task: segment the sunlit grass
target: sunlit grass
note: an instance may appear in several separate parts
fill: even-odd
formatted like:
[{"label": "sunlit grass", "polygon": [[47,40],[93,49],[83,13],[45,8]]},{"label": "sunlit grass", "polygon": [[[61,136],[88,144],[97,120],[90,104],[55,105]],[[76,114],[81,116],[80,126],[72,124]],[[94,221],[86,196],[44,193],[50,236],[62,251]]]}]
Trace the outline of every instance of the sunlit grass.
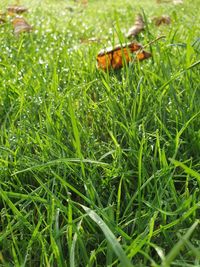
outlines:
[{"label": "sunlit grass", "polygon": [[[5,24],[0,24],[0,130],[0,209],[0,266],[168,266],[200,266],[199,213],[200,158],[199,65],[199,3],[185,0],[183,5],[163,4],[159,5],[154,1],[140,1],[140,5],[133,1],[90,1],[86,7],[73,1],[33,1],[20,1],[31,9],[24,16],[34,29],[32,33],[14,36],[10,16]],[[166,36],[145,49],[152,52],[152,58],[140,63],[132,63],[121,70],[108,73],[96,70],[96,55],[101,48],[122,42],[126,42],[125,33],[133,23],[137,12],[143,13],[147,23],[145,31],[139,36],[137,41],[145,45],[162,35]],[[170,26],[155,27],[151,20],[152,16],[167,14],[171,16],[172,22]],[[0,8],[3,13],[10,1],[1,1]],[[95,37],[97,42],[87,42],[90,37]]]}]

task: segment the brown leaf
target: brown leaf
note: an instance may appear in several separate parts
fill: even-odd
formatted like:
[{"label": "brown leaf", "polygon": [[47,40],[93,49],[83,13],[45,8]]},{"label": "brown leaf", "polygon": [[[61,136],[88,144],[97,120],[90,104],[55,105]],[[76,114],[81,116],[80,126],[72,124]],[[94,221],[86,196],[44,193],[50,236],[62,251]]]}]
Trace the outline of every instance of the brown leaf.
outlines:
[{"label": "brown leaf", "polygon": [[13,24],[14,30],[14,34],[17,35],[18,35],[23,32],[30,32],[32,29],[32,27],[26,22],[24,18],[20,17],[15,17],[17,18],[14,18],[12,22]]},{"label": "brown leaf", "polygon": [[26,7],[22,6],[14,5],[12,5],[7,8],[9,14],[21,14],[28,11],[28,9]]},{"label": "brown leaf", "polygon": [[143,30],[144,30],[144,26],[145,28],[143,18],[141,14],[138,14],[136,17],[134,26],[130,28],[127,34],[126,35],[127,38],[135,37],[137,35]]},{"label": "brown leaf", "polygon": [[124,60],[127,64],[128,63],[132,60],[131,55],[131,53],[139,52],[135,55],[138,60],[143,60],[150,57],[150,53],[143,51],[142,46],[143,45],[134,42],[127,44],[123,45],[119,45],[114,48],[108,48],[100,51],[97,56],[97,67],[100,69],[106,70],[106,69],[110,70],[111,68],[114,69],[118,69],[123,67],[124,63]]},{"label": "brown leaf", "polygon": [[171,22],[171,18],[170,17],[166,15],[161,15],[163,16],[153,17],[152,20],[155,24],[157,26],[159,26],[163,24],[169,25]]}]

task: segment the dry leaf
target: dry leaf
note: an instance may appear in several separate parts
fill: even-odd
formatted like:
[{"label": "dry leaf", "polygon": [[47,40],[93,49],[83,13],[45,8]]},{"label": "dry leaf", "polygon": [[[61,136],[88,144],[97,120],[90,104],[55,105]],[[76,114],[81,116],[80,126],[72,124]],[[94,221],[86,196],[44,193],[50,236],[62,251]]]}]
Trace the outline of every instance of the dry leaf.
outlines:
[{"label": "dry leaf", "polygon": [[136,53],[136,58],[140,61],[147,59],[151,57],[151,53],[144,50],[142,50]]},{"label": "dry leaf", "polygon": [[21,14],[28,11],[29,10],[25,7],[23,6],[11,5],[13,6],[9,6],[7,9],[9,14]]},{"label": "dry leaf", "polygon": [[32,29],[32,27],[26,22],[24,18],[20,17],[15,17],[17,18],[14,18],[12,22],[13,24],[14,30],[14,34],[17,35],[18,35],[23,32],[30,32]]},{"label": "dry leaf", "polygon": [[143,18],[141,14],[138,14],[136,17],[134,26],[130,28],[126,36],[127,38],[134,37],[139,34],[143,29],[144,31],[144,23]]},{"label": "dry leaf", "polygon": [[154,21],[155,25],[158,26],[162,25],[163,24],[169,25],[171,22],[171,18],[170,17],[166,15],[163,15],[158,17],[154,17],[153,16],[152,21]]},{"label": "dry leaf", "polygon": [[142,46],[143,45],[134,42],[126,45],[126,44],[121,46],[119,45],[112,49],[113,48],[108,48],[100,51],[97,56],[97,67],[104,70],[113,68],[114,69],[118,69],[123,67],[125,60],[127,64],[128,63],[132,60],[131,55],[131,53],[139,52],[135,55],[138,60],[143,60],[150,57],[151,55],[150,53],[143,51]]}]

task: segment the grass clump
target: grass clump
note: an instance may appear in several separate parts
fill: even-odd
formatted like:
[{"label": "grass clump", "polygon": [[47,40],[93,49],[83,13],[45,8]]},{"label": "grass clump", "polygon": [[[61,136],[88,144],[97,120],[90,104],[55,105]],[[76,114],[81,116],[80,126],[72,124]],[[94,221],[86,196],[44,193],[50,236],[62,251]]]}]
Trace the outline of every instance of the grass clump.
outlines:
[{"label": "grass clump", "polygon": [[[35,29],[32,33],[14,36],[9,17],[6,23],[0,25],[0,40],[1,44],[0,63],[0,155],[0,200],[1,216],[0,233],[0,266],[182,266],[200,266],[199,196],[200,172],[199,65],[199,34],[198,1],[185,1],[182,5],[164,4],[159,5],[146,0],[141,1],[140,6],[129,1],[89,1],[87,7],[72,1],[25,1],[21,3],[31,8],[24,16]],[[96,55],[101,47],[127,41],[123,33],[132,25],[136,12],[141,12],[141,8],[147,24],[145,31],[138,37],[138,41],[145,45],[162,34],[167,36],[151,46],[152,59],[139,63],[132,63],[119,71],[103,72],[96,69]],[[171,15],[172,25],[157,28],[153,25],[150,18],[164,13]],[[100,38],[100,43],[88,43],[90,37]],[[3,11],[9,2],[4,1],[0,6]]]}]

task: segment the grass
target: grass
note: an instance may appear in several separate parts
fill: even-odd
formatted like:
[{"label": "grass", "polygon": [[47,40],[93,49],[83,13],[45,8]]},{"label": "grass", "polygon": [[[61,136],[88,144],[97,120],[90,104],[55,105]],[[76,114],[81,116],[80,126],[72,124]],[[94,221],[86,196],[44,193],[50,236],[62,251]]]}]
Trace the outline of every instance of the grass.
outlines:
[{"label": "grass", "polygon": [[[183,5],[158,4],[154,1],[141,0],[139,4],[131,0],[121,1],[89,1],[87,8],[71,1],[57,1],[51,0],[41,1],[20,1],[31,10],[24,16],[35,29],[30,35],[25,33],[17,37],[13,35],[10,19],[5,24],[0,24],[0,41],[1,45],[0,60],[0,197],[0,266],[124,266],[152,266],[156,267],[181,266],[200,266],[200,229],[199,225],[200,205],[200,120],[199,103],[200,99],[199,84],[200,64],[199,17],[200,1],[185,0]],[[143,62],[131,64],[118,71],[102,72],[96,69],[96,56],[100,48],[126,41],[124,34],[132,24],[137,13],[142,11],[147,23],[146,30],[137,38],[144,46],[161,35],[167,36],[145,49],[152,52],[153,57]],[[156,28],[151,22],[150,17],[167,13],[171,16],[172,25]],[[0,10],[4,11],[9,1],[1,1]],[[90,37],[100,38],[100,42],[88,43]]]}]

